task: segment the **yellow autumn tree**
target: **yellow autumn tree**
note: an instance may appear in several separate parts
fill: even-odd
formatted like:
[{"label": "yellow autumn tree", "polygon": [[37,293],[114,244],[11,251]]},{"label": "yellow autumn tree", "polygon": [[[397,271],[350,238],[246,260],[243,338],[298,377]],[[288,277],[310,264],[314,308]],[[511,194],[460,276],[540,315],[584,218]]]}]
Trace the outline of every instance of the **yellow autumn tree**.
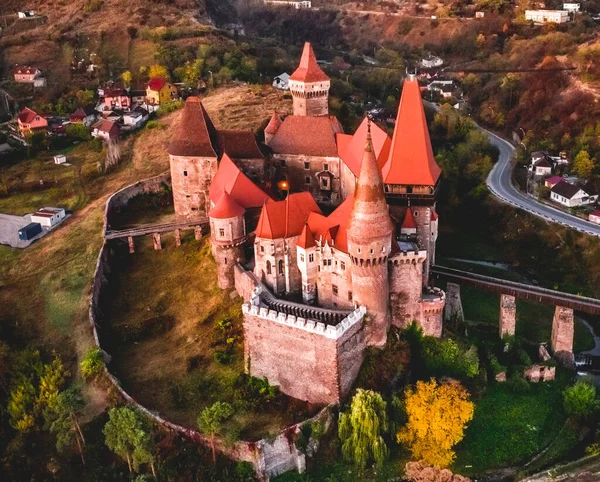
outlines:
[{"label": "yellow autumn tree", "polygon": [[470,400],[468,391],[458,382],[438,383],[434,378],[427,382],[417,382],[416,388],[408,387],[405,393],[405,406],[408,422],[397,434],[398,442],[406,445],[415,459],[424,461],[438,467],[447,467],[452,463],[455,457],[454,446],[464,438],[464,431],[467,423],[473,419],[474,405]]},{"label": "yellow autumn tree", "polygon": [[155,64],[150,66],[149,70],[148,75],[150,79],[157,78],[169,79],[169,74],[167,68],[161,65]]}]

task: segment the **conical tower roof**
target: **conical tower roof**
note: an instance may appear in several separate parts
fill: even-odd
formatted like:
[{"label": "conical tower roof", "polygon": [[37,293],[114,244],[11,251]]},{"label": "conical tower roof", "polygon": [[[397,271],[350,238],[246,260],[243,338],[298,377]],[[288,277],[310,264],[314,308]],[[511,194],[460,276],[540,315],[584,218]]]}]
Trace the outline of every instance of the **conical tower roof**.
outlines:
[{"label": "conical tower roof", "polygon": [[290,80],[311,83],[316,82],[329,81],[330,79],[323,71],[318,64],[312,47],[310,43],[306,41],[303,51],[299,66],[295,72],[290,76]]},{"label": "conical tower roof", "polygon": [[181,118],[178,130],[168,149],[169,154],[176,156],[203,157],[218,157],[214,146],[217,145],[217,132],[207,113],[198,97],[189,97],[186,102]]},{"label": "conical tower roof", "polygon": [[384,167],[382,171],[383,177],[386,184],[434,186],[441,174],[441,170],[434,158],[419,85],[417,80],[412,77],[404,82],[388,163]]},{"label": "conical tower roof", "polygon": [[297,246],[301,248],[306,249],[313,247],[315,244],[314,237],[312,232],[307,224],[305,224],[303,229],[297,241]]},{"label": "conical tower roof", "polygon": [[269,122],[264,131],[265,132],[271,134],[275,134],[278,130],[282,123],[281,117],[275,112],[274,112]]},{"label": "conical tower roof", "polygon": [[348,226],[348,236],[355,240],[391,236],[393,227],[385,197],[382,178],[374,151],[369,124],[366,144],[362,159],[360,172],[355,190],[353,206]]},{"label": "conical tower roof", "polygon": [[409,206],[406,212],[406,214],[401,227],[401,232],[410,234],[416,232],[417,224],[412,211]]},{"label": "conical tower roof", "polygon": [[245,213],[245,209],[236,202],[227,192],[223,192],[223,193],[213,208],[208,213],[209,217],[216,219],[227,219],[237,217],[242,215]]}]

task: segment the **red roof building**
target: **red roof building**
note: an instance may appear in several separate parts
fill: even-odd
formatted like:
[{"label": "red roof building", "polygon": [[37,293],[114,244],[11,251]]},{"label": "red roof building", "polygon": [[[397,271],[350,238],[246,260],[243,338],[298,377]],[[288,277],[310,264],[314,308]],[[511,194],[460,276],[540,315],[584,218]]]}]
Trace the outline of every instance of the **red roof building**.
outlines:
[{"label": "red roof building", "polygon": [[308,83],[329,81],[330,79],[323,71],[318,64],[314,52],[310,43],[306,42],[304,46],[302,55],[299,66],[290,77],[290,80]]},{"label": "red roof building", "polygon": [[46,130],[48,126],[48,123],[46,119],[31,109],[25,107],[19,114],[17,120],[19,129],[22,135],[27,135],[31,134],[36,131]]},{"label": "red roof building", "polygon": [[227,192],[223,192],[223,193],[215,205],[209,212],[209,217],[216,219],[227,219],[242,216],[246,210],[235,201]]},{"label": "red roof building", "polygon": [[325,117],[287,116],[268,145],[275,153],[282,154],[334,157],[338,157],[338,149],[336,141],[336,134],[343,132],[339,123],[335,117]]},{"label": "red roof building", "polygon": [[[356,131],[353,135],[338,133],[336,137],[338,145],[339,155],[342,160],[350,169],[355,176],[358,177],[360,170],[364,148],[366,144],[367,135],[369,120],[365,117]],[[387,161],[389,156],[391,144],[391,140],[385,131],[371,121],[371,133],[373,146],[378,165],[382,169]]]},{"label": "red roof building", "polygon": [[404,84],[388,162],[384,167],[382,172],[385,185],[420,186],[435,186],[441,174],[441,170],[434,158],[421,96],[421,92],[417,79],[411,78],[406,80]]},{"label": "red roof building", "polygon": [[315,213],[322,214],[320,209],[317,205],[310,193],[306,192],[289,194],[285,200],[279,201],[273,201],[265,203],[262,209],[255,233],[257,237],[271,239],[287,238],[300,235],[309,217],[310,213]]},{"label": "red roof building", "polygon": [[153,91],[158,92],[162,89],[167,82],[164,78],[154,78],[149,81],[147,86],[148,88],[149,89]]},{"label": "red roof building", "polygon": [[275,112],[274,112],[267,126],[266,127],[264,132],[270,134],[275,134],[278,130],[282,123],[281,117]]},{"label": "red roof building", "polygon": [[168,149],[170,155],[174,156],[191,157],[204,157],[217,158],[217,153],[214,147],[218,142],[217,131],[198,97],[189,97],[186,102],[180,121],[178,132]]}]

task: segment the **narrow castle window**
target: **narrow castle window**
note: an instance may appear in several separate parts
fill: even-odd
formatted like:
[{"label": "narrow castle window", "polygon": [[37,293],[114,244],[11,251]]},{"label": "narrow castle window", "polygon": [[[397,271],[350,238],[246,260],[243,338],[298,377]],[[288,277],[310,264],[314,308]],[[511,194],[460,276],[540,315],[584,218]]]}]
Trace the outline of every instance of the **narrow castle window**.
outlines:
[{"label": "narrow castle window", "polygon": [[260,249],[261,253],[264,253],[265,251],[265,249],[263,245],[260,245]]},{"label": "narrow castle window", "polygon": [[266,271],[269,276],[271,273],[272,268],[271,263],[268,259],[266,265]]},{"label": "narrow castle window", "polygon": [[284,264],[283,260],[280,260],[278,264],[279,274],[284,274]]},{"label": "narrow castle window", "polygon": [[310,185],[311,181],[311,178],[307,176],[306,178],[305,176],[305,184]]},{"label": "narrow castle window", "polygon": [[337,296],[338,294],[338,289],[337,285],[332,285],[332,291],[334,296]]},{"label": "narrow castle window", "polygon": [[188,176],[188,172],[189,171],[185,170],[183,172],[184,177],[187,177]]},{"label": "narrow castle window", "polygon": [[309,262],[314,262],[314,254],[309,254]]},{"label": "narrow castle window", "polygon": [[323,169],[325,170],[323,171],[327,171],[329,170],[328,167],[329,167],[328,164],[324,164]]},{"label": "narrow castle window", "polygon": [[300,261],[303,263],[305,260],[304,256],[302,253],[300,256]]},{"label": "narrow castle window", "polygon": [[345,263],[344,261],[340,261],[340,266],[341,270],[345,271],[346,268]]},{"label": "narrow castle window", "polygon": [[309,170],[310,168],[310,162],[304,162],[304,169]]},{"label": "narrow castle window", "polygon": [[351,291],[349,291],[348,294],[348,301],[352,301],[353,297],[353,295]]},{"label": "narrow castle window", "polygon": [[220,237],[224,237],[225,236],[225,232],[224,228],[219,228],[219,233]]},{"label": "narrow castle window", "polygon": [[286,162],[283,158],[281,161],[280,159],[280,166],[282,167],[286,167]]}]

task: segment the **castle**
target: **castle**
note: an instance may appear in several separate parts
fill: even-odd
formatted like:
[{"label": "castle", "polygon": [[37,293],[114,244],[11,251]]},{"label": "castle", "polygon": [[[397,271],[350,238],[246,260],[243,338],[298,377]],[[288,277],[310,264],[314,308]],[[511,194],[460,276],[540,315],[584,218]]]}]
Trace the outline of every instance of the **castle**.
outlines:
[{"label": "castle", "polygon": [[345,134],[338,120],[327,111],[330,80],[318,65],[311,46],[307,42],[298,68],[289,79],[294,113],[283,119],[274,113],[265,130],[265,146],[258,145],[251,131],[224,131],[216,129],[198,98],[187,99],[180,126],[169,149],[175,213],[182,218],[209,218],[212,248],[218,267],[218,285],[222,288],[235,288],[243,298],[246,371],[255,376],[266,377],[288,395],[314,403],[336,403],[349,392],[361,366],[366,346],[384,346],[390,326],[405,327],[415,320],[427,335],[441,336],[445,293],[429,286],[429,267],[434,261],[439,222],[435,206],[441,171],[434,158],[418,83],[412,76],[404,82],[393,138],[366,117],[353,135]]}]

